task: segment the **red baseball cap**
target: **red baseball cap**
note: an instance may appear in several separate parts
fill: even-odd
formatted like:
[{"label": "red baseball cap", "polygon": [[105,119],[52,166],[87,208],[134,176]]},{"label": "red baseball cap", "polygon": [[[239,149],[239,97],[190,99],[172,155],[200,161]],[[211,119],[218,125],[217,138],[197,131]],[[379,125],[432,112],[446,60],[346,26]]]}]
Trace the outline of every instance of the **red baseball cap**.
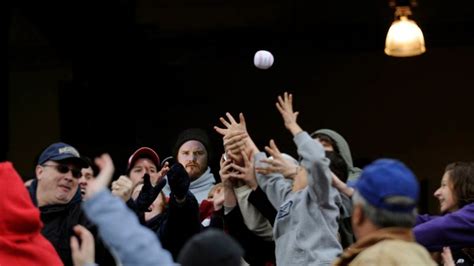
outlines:
[{"label": "red baseball cap", "polygon": [[143,158],[145,158],[150,159],[156,166],[158,170],[160,167],[160,159],[158,155],[152,148],[146,147],[142,147],[138,149],[130,156],[130,157],[128,161],[127,171],[131,171],[130,170],[138,159]]}]

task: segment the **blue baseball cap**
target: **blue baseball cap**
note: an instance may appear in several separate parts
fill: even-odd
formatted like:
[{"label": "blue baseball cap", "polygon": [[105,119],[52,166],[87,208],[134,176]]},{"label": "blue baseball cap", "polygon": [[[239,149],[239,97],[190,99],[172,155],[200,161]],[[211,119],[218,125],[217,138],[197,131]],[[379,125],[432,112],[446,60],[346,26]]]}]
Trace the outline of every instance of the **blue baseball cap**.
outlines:
[{"label": "blue baseball cap", "polygon": [[[354,183],[354,188],[359,192],[364,199],[377,208],[385,209],[390,211],[399,212],[411,212],[416,207],[419,196],[419,186],[417,178],[411,170],[400,161],[392,159],[379,159],[364,168],[358,181]],[[391,203],[385,199],[390,198],[391,197],[403,197],[412,200],[413,204],[405,205]]]},{"label": "blue baseball cap", "polygon": [[68,144],[62,142],[58,142],[50,145],[40,155],[38,160],[38,164],[41,165],[50,160],[55,161],[61,161],[67,159],[76,164],[82,168],[86,168],[90,165],[82,158],[77,150],[72,146]]}]

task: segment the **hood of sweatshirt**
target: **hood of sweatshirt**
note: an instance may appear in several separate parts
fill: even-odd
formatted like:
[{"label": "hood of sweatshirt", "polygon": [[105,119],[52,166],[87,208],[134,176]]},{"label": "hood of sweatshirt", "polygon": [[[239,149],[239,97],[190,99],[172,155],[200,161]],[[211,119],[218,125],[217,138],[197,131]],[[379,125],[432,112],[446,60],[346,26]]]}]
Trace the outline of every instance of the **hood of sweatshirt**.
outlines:
[{"label": "hood of sweatshirt", "polygon": [[63,265],[52,244],[45,238],[41,234],[42,224],[39,211],[33,204],[20,176],[15,170],[10,162],[0,163],[0,257],[0,265]]},{"label": "hood of sweatshirt", "polygon": [[361,171],[361,169],[353,166],[353,162],[349,146],[346,140],[338,133],[332,130],[328,129],[321,129],[311,133],[311,137],[314,137],[314,135],[319,134],[323,134],[328,136],[334,140],[339,151],[341,156],[344,160],[348,166],[349,172],[348,181],[354,182],[360,175]]}]

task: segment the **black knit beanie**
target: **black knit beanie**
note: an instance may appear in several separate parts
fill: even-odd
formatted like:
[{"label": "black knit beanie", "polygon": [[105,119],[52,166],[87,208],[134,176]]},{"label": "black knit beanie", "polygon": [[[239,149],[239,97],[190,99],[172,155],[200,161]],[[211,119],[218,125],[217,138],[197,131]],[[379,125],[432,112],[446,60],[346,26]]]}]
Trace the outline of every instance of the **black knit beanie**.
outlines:
[{"label": "black knit beanie", "polygon": [[186,142],[190,140],[195,140],[201,142],[205,148],[208,154],[208,162],[211,161],[212,155],[212,151],[208,134],[203,129],[197,128],[191,128],[183,131],[182,131],[178,137],[173,149],[173,157],[177,159],[178,152],[180,147]]}]

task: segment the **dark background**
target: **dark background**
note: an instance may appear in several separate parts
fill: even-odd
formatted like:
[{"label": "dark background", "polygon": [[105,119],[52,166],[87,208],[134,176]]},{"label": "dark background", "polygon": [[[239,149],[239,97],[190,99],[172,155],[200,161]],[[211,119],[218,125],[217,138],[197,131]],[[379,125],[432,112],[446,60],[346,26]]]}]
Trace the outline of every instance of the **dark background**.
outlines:
[{"label": "dark background", "polygon": [[[474,58],[474,1],[419,1],[413,16],[424,32],[427,52],[421,56],[409,58],[390,58],[383,53],[386,33],[393,19],[393,11],[386,1],[284,1],[254,0],[228,1],[208,0],[66,1],[52,0],[42,1],[3,1],[1,18],[2,46],[0,101],[1,140],[0,157],[12,161],[23,176],[30,176],[35,166],[35,156],[47,145],[60,140],[72,144],[83,154],[95,156],[105,151],[111,152],[119,172],[123,172],[128,156],[139,146],[147,145],[157,150],[161,158],[168,156],[179,131],[191,127],[200,127],[207,130],[213,141],[216,156],[212,164],[216,173],[221,141],[212,128],[226,112],[245,113],[249,131],[261,149],[273,137],[282,151],[296,155],[290,134],[286,131],[275,105],[276,97],[286,91],[294,93],[294,109],[300,111],[299,121],[304,129],[311,132],[320,128],[332,128],[348,139],[357,166],[362,166],[379,157],[399,158],[414,170],[422,184],[421,211],[436,211],[437,205],[432,196],[447,163],[457,160],[473,160],[473,118],[472,62]],[[270,50],[275,57],[275,65],[267,71],[253,67],[253,54],[260,49]]]}]

